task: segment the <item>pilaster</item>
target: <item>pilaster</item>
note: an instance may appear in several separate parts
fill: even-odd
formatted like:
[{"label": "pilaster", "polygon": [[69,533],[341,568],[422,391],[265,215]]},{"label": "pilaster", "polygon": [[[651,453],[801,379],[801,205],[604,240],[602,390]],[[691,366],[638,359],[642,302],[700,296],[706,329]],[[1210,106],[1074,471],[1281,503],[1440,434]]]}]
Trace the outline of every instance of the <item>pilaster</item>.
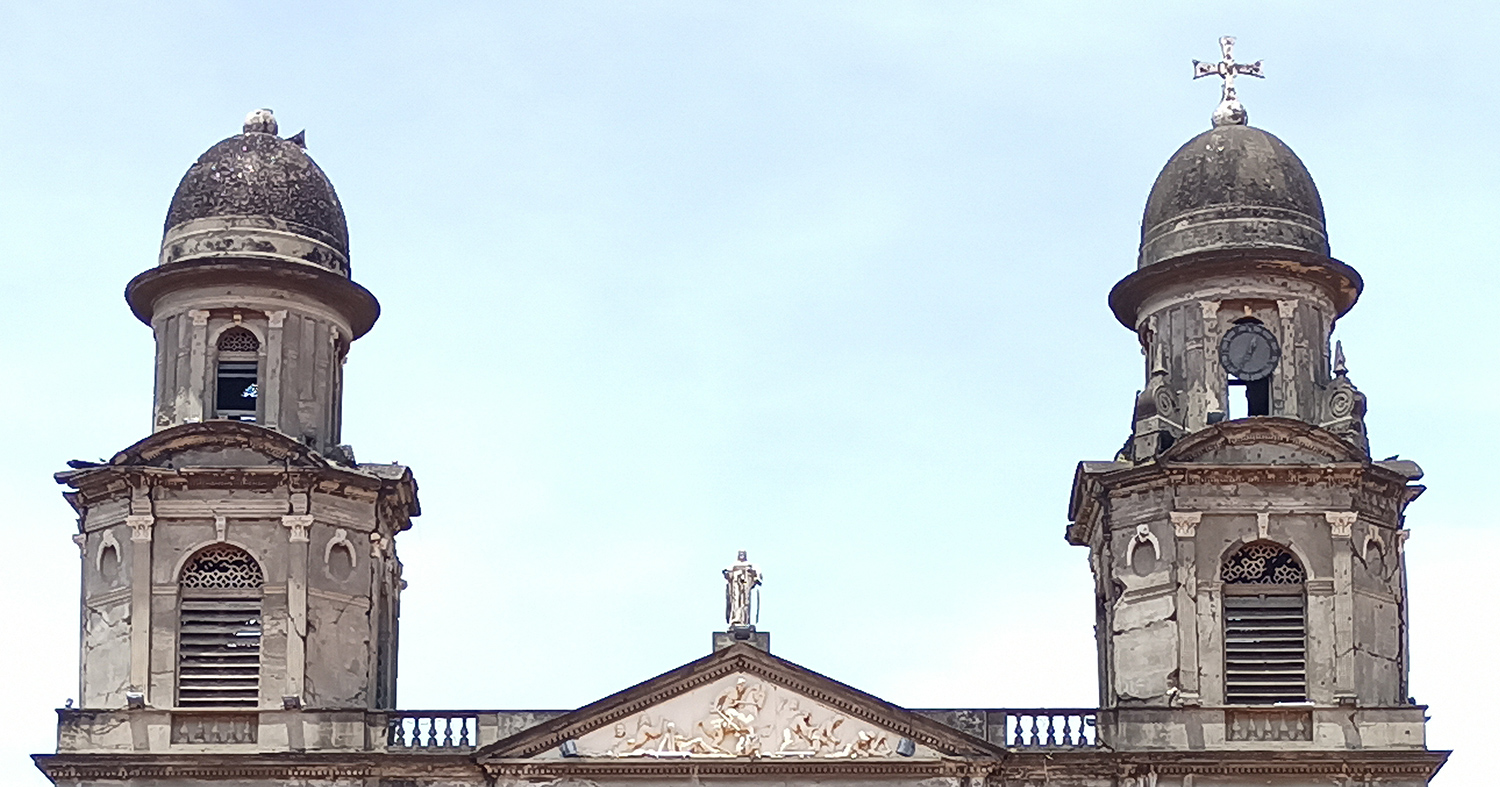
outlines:
[{"label": "pilaster", "polygon": [[209,314],[208,310],[191,310],[187,312],[191,322],[191,340],[189,360],[189,375],[181,393],[186,394],[178,401],[186,403],[187,411],[178,410],[175,414],[174,423],[199,422],[209,417],[207,401],[209,397],[207,381],[207,333]]},{"label": "pilaster", "polygon": [[264,425],[270,428],[278,428],[282,398],[283,352],[283,337],[285,320],[288,314],[287,310],[272,310],[267,313],[267,341],[264,349],[265,355],[264,370],[265,390],[261,395]]},{"label": "pilaster", "polygon": [[1170,517],[1176,539],[1177,570],[1177,611],[1179,622],[1179,686],[1182,692],[1181,699],[1184,704],[1193,705],[1200,701],[1199,649],[1197,600],[1196,531],[1202,517],[1202,512],[1184,512],[1172,511]]},{"label": "pilaster", "polygon": [[[286,651],[286,682],[282,697],[302,699],[303,694],[306,660],[307,614],[307,576],[309,541],[309,533],[314,518],[308,514],[294,515],[286,515],[281,518],[282,525],[288,529],[288,564],[287,597],[289,624]],[[301,506],[306,509],[305,501]]]},{"label": "pilaster", "polygon": [[1325,512],[1325,519],[1330,526],[1333,548],[1334,622],[1334,692],[1336,698],[1355,697],[1352,574],[1352,533],[1358,512],[1344,512]]},{"label": "pilaster", "polygon": [[151,574],[153,533],[155,517],[148,513],[127,515],[125,521],[131,530],[132,562],[131,574],[130,679],[131,690],[143,693],[148,691],[149,681],[151,630]]}]

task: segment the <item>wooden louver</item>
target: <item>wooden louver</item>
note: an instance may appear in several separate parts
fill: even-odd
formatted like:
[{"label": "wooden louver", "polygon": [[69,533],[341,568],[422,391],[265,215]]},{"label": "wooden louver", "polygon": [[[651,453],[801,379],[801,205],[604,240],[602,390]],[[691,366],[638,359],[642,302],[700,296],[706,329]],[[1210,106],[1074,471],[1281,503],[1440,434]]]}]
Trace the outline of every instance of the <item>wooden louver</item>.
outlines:
[{"label": "wooden louver", "polygon": [[1298,702],[1306,699],[1306,628],[1304,596],[1300,593],[1293,595],[1224,595],[1225,669],[1226,701],[1231,704],[1270,704],[1280,702]]},{"label": "wooden louver", "polygon": [[259,698],[260,646],[261,642],[261,602],[259,598],[183,598],[181,602],[178,650],[178,706],[183,707],[257,707]]}]

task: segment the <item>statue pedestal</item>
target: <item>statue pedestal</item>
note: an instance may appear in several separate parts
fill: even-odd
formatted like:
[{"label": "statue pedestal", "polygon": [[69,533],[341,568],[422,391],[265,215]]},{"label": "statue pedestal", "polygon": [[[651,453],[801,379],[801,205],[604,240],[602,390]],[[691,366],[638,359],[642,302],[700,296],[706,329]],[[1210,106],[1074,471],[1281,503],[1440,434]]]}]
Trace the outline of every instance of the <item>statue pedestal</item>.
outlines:
[{"label": "statue pedestal", "polygon": [[745,643],[769,653],[770,649],[770,634],[766,631],[758,631],[753,627],[733,627],[729,631],[719,632],[713,632],[713,651],[721,650],[737,643]]}]

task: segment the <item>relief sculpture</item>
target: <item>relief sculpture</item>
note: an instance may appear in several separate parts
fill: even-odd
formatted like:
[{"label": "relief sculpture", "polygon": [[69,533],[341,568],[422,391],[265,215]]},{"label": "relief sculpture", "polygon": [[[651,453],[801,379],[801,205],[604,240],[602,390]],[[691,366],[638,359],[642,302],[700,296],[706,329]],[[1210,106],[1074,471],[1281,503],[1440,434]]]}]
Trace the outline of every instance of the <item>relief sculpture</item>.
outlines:
[{"label": "relief sculpture", "polygon": [[580,741],[579,752],[582,756],[672,758],[711,757],[825,758],[865,758],[894,756],[898,750],[890,734],[772,685],[738,676],[724,679],[702,691],[679,697],[618,723],[609,730],[590,733]]}]

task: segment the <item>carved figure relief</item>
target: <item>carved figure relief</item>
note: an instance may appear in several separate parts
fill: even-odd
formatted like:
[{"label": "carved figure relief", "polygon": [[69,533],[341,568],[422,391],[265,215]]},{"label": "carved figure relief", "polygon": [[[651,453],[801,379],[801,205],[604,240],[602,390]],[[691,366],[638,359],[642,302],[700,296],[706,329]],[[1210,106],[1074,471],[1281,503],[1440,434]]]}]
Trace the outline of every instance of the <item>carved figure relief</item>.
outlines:
[{"label": "carved figure relief", "polygon": [[576,747],[580,757],[690,758],[695,757],[841,758],[852,759],[909,755],[921,747],[901,744],[905,739],[781,687],[746,675],[734,675],[647,709],[629,719],[581,736]]}]

